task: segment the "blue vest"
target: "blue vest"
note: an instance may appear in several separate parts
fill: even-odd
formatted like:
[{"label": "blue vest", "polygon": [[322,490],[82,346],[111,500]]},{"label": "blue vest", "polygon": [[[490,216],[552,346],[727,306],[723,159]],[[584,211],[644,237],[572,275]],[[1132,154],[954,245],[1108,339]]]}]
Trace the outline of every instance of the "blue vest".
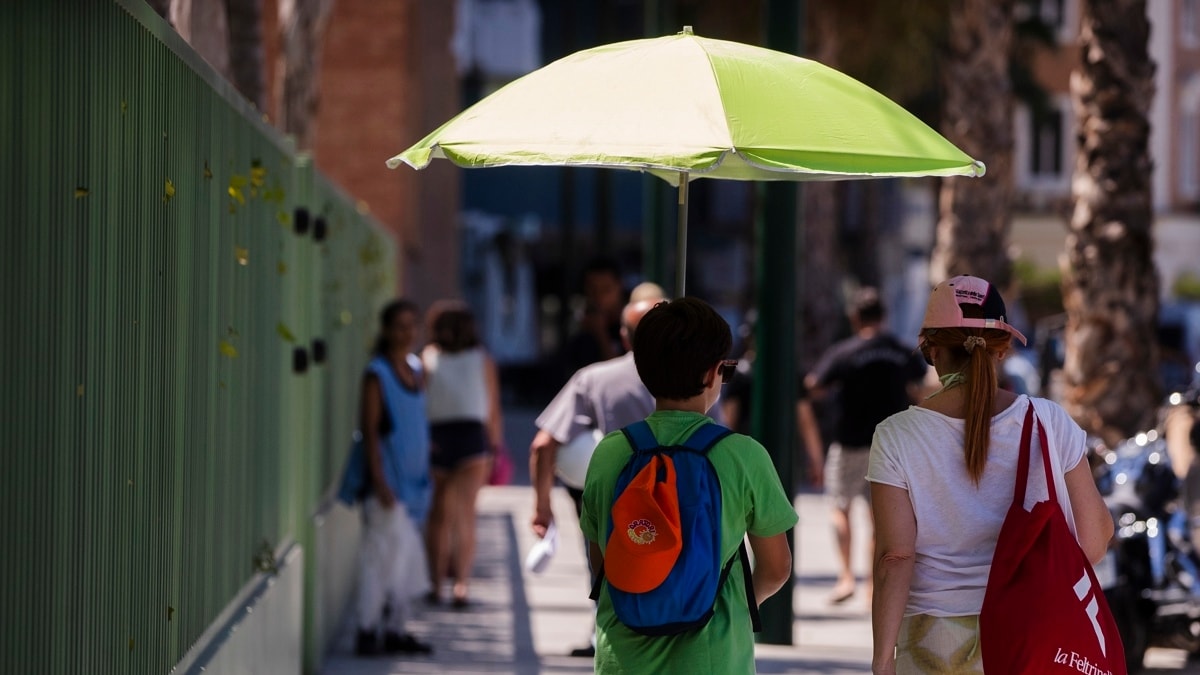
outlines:
[{"label": "blue vest", "polygon": [[[406,506],[411,517],[419,524],[423,523],[429,511],[432,489],[429,464],[430,446],[429,431],[423,390],[413,391],[403,386],[385,357],[375,356],[368,365],[366,371],[375,375],[381,387],[385,409],[391,421],[391,430],[380,438],[384,478],[399,501]],[[357,431],[338,494],[339,499],[349,504],[355,503],[370,487],[364,440],[361,431]],[[408,355],[408,361],[414,372],[421,373],[420,360],[414,355]]]}]

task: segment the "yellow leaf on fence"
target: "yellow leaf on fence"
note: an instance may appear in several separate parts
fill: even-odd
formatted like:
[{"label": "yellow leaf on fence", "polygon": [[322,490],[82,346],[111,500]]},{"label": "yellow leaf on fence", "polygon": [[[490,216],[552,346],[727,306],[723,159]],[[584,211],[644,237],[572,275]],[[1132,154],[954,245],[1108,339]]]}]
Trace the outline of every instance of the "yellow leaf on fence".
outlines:
[{"label": "yellow leaf on fence", "polygon": [[289,343],[295,343],[296,339],[294,335],[290,330],[286,324],[285,325],[282,321],[277,324],[276,329],[277,332],[283,340]]},{"label": "yellow leaf on fence", "polygon": [[286,263],[280,259],[277,264],[277,270],[279,275],[283,275],[287,273],[288,268]]},{"label": "yellow leaf on fence", "polygon": [[176,189],[170,178],[165,178],[163,202],[168,202],[176,195]]},{"label": "yellow leaf on fence", "polygon": [[221,340],[218,345],[220,353],[225,356],[232,359],[238,357],[238,351],[229,341]]},{"label": "yellow leaf on fence", "polygon": [[248,183],[247,178],[239,174],[235,174],[231,176],[228,189],[228,195],[240,205],[245,205],[246,201],[244,190]]},{"label": "yellow leaf on fence", "polygon": [[252,165],[250,172],[250,184],[255,187],[262,187],[265,183],[265,179],[268,171],[256,160]]},{"label": "yellow leaf on fence", "polygon": [[88,196],[89,191],[86,187],[78,186],[75,190],[74,194],[76,199],[79,199]]},{"label": "yellow leaf on fence", "polygon": [[247,266],[249,262],[249,252],[248,248],[240,247],[235,247],[235,257],[238,263],[243,266]]}]

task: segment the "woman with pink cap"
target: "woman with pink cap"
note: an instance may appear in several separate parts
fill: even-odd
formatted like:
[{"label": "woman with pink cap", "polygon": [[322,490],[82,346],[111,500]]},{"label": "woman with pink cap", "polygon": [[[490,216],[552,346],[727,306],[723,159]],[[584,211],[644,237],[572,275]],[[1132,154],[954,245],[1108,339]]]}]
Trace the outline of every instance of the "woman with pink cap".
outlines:
[{"label": "woman with pink cap", "polygon": [[[1025,337],[1007,321],[1004,301],[994,286],[982,279],[962,275],[936,285],[931,295],[918,341],[924,357],[937,371],[942,387],[928,398],[876,426],[868,469],[876,527],[875,578],[872,619],[874,639],[874,673],[982,672],[978,622],[999,531],[1012,501],[1024,418],[1031,404],[1048,437],[1055,493],[1071,530],[1088,558],[1094,562],[1102,558],[1113,531],[1113,522],[1094,484],[1086,456],[1085,433],[1057,403],[1018,394],[999,388],[997,371],[1014,338],[1025,344]],[[1028,499],[1034,501],[1049,499],[1042,462],[1031,462]]]}]

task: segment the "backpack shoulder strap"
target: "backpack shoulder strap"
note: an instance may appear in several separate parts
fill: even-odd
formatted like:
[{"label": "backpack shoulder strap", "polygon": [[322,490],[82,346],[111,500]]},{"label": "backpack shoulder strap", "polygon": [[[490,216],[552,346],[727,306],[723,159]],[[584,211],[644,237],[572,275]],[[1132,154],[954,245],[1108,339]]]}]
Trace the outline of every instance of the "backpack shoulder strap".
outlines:
[{"label": "backpack shoulder strap", "polygon": [[702,426],[695,430],[692,435],[681,445],[688,449],[702,454],[706,453],[722,439],[733,432],[728,428],[716,423],[710,423]]},{"label": "backpack shoulder strap", "polygon": [[628,440],[634,452],[647,452],[652,451],[658,448],[659,444],[648,424],[645,420],[641,420],[623,428],[622,431]]}]

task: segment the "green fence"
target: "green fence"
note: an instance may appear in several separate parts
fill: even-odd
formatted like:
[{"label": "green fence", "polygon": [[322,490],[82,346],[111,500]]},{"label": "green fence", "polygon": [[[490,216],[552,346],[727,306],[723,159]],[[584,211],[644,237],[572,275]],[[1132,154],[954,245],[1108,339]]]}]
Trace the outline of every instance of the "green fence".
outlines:
[{"label": "green fence", "polygon": [[[0,175],[6,219],[0,229],[0,276],[5,298],[0,342],[3,521],[0,602],[6,616],[0,636],[0,673],[166,673],[172,668],[245,586],[287,545],[311,539],[313,518],[339,470],[353,422],[355,386],[379,306],[396,287],[391,240],[321,177],[139,0],[21,0],[0,3]],[[307,593],[321,586],[321,568],[305,560]],[[310,617],[306,639],[309,664],[322,647]]]}]

